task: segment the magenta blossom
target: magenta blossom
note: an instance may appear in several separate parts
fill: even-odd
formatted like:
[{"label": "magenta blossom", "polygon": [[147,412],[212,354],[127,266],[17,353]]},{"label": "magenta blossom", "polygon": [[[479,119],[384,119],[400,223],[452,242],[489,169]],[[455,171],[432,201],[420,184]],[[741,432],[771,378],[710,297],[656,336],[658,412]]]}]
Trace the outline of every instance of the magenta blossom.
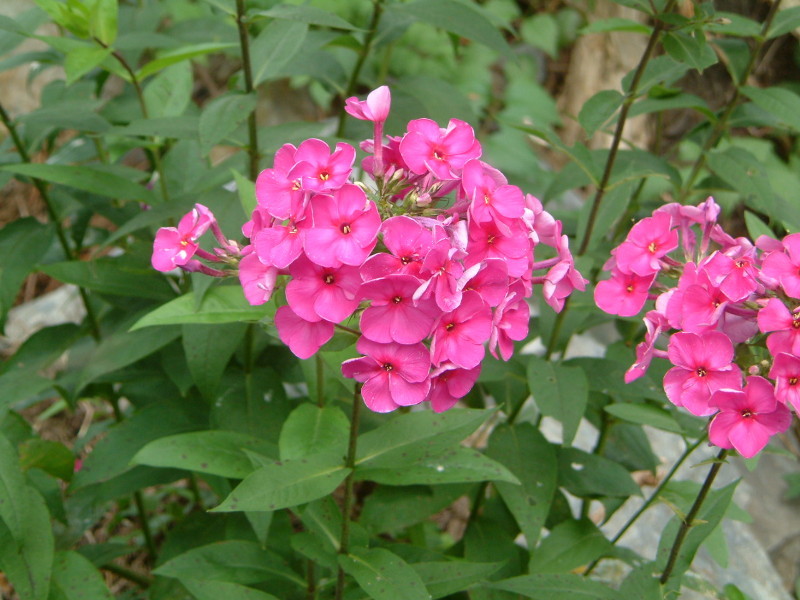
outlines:
[{"label": "magenta blossom", "polygon": [[643,219],[634,225],[626,239],[613,253],[617,261],[617,268],[621,271],[628,273],[634,273],[642,277],[657,273],[661,267],[661,258],[671,251],[677,248],[679,239],[677,231],[670,228],[671,222],[670,216],[663,213],[656,213],[651,217]]},{"label": "magenta blossom", "polygon": [[280,338],[298,358],[305,359],[309,358],[313,355],[326,343],[333,337],[334,331],[333,323],[323,320],[313,322],[307,321],[298,316],[289,306],[282,306],[276,312],[274,320]]},{"label": "magenta blossom", "polygon": [[321,193],[337,190],[347,182],[350,175],[355,158],[355,150],[351,145],[344,143],[338,143],[334,152],[331,154],[329,146],[322,140],[312,138],[301,143],[296,152],[294,157],[297,162],[288,175],[292,181],[301,180],[302,189]]},{"label": "magenta blossom", "polygon": [[407,216],[396,216],[385,220],[381,226],[384,244],[391,254],[379,253],[372,256],[364,262],[361,270],[362,276],[366,280],[374,279],[393,274],[406,274],[418,276],[422,267],[422,262],[433,244],[432,232],[417,220]]},{"label": "magenta blossom", "polygon": [[275,287],[278,273],[278,269],[273,266],[267,265],[261,262],[255,254],[251,253],[240,260],[239,267],[239,279],[243,289],[245,297],[251,305],[260,305],[266,303],[271,297]]},{"label": "magenta blossom", "polygon": [[371,121],[375,123],[381,123],[386,121],[391,105],[391,95],[388,86],[381,86],[369,93],[365,101],[360,101],[355,97],[348,98],[345,102],[345,111],[349,114],[357,119]]},{"label": "magenta blossom", "polygon": [[675,366],[667,372],[664,378],[664,389],[669,400],[677,406],[682,406],[696,416],[707,416],[713,414],[716,410],[708,404],[712,394],[722,388],[737,390],[741,388],[741,370],[732,362],[734,354],[733,345],[727,336],[718,332],[709,332],[701,335],[690,333],[676,333],[672,335],[668,348],[668,358]]},{"label": "magenta blossom", "polygon": [[361,280],[357,267],[345,266],[338,268],[322,267],[301,256],[289,269],[292,279],[286,287],[286,298],[295,313],[307,321],[317,321],[322,319],[335,323],[342,321],[354,312],[359,303],[358,296]]},{"label": "magenta blossom", "polygon": [[530,308],[524,296],[521,282],[516,284],[509,292],[506,297],[495,310],[493,315],[492,330],[489,342],[489,350],[496,359],[498,349],[503,360],[508,361],[513,354],[514,341],[520,341],[526,338],[528,334],[530,317]]},{"label": "magenta blossom", "polygon": [[598,282],[595,288],[594,295],[595,302],[599,308],[607,313],[627,317],[634,316],[641,311],[648,298],[649,290],[655,279],[655,274],[647,276],[639,276],[633,273],[624,273],[614,268],[611,279]]},{"label": "magenta blossom", "polygon": [[423,299],[415,303],[412,298],[415,291],[419,286],[419,280],[409,275],[395,275],[372,280],[363,284],[361,290],[361,299],[371,299],[370,306],[362,313],[360,325],[363,335],[372,341],[384,343],[395,342],[402,344],[414,344],[420,342],[429,335],[439,310],[431,299]]},{"label": "magenta blossom", "polygon": [[374,342],[362,337],[357,341],[356,348],[364,357],[347,360],[342,365],[342,375],[364,384],[361,392],[367,407],[376,412],[390,412],[400,407],[418,404],[426,398],[430,389],[430,355],[428,350],[423,344],[403,345],[395,343],[383,344]]},{"label": "magenta blossom", "polygon": [[762,271],[768,277],[779,281],[786,294],[794,298],[800,298],[800,232],[785,236],[782,241],[784,252],[772,252],[763,260]]},{"label": "magenta blossom", "polygon": [[410,170],[417,174],[431,173],[443,180],[454,179],[468,161],[481,156],[481,148],[470,125],[457,119],[451,119],[446,130],[430,119],[417,119],[408,123],[408,131],[400,143],[400,154]]},{"label": "magenta blossom", "polygon": [[716,446],[729,449],[734,448],[745,458],[752,458],[767,445],[771,436],[786,431],[791,423],[791,413],[785,406],[777,401],[771,384],[764,378],[756,376],[747,377],[747,382],[743,391],[726,389],[716,391],[710,401],[710,406],[721,409],[712,421],[709,428],[709,440]]},{"label": "magenta blossom", "polygon": [[472,389],[480,373],[480,365],[470,370],[462,369],[450,363],[445,363],[431,373],[431,387],[429,398],[434,412],[441,413],[451,408]]},{"label": "magenta blossom", "polygon": [[800,357],[785,353],[779,353],[776,356],[768,376],[776,381],[776,397],[780,402],[787,403],[794,407],[796,412],[800,412]]},{"label": "magenta blossom", "polygon": [[[470,201],[470,211],[473,218],[478,222],[495,221],[501,229],[507,228],[501,219],[515,219],[522,216],[525,206],[523,192],[516,186],[508,185],[501,173],[477,159],[472,159],[464,166],[462,178],[462,185],[467,197]],[[510,235],[510,230],[504,231],[506,235]]]},{"label": "magenta blossom", "polygon": [[197,241],[211,226],[216,221],[209,208],[197,203],[194,208],[182,218],[177,227],[161,227],[156,234],[151,262],[153,268],[159,271],[167,272],[177,267],[186,265],[199,249]]},{"label": "magenta blossom", "polygon": [[770,351],[775,356],[782,352],[800,356],[800,309],[792,313],[780,299],[772,297],[758,313],[758,327],[763,332],[775,332],[767,338],[767,345]]},{"label": "magenta blossom", "polygon": [[469,291],[464,294],[460,306],[453,311],[442,315],[435,327],[431,344],[432,363],[438,366],[447,361],[465,369],[471,369],[477,366],[484,357],[485,353],[484,343],[490,339],[492,328],[492,317],[491,310],[476,292]]},{"label": "magenta blossom", "polygon": [[669,325],[665,316],[656,310],[651,310],[645,316],[644,321],[647,332],[644,341],[637,345],[636,350],[636,360],[632,366],[626,371],[624,378],[625,382],[629,383],[645,375],[655,354],[655,343],[662,332],[669,329]]},{"label": "magenta blossom", "polygon": [[255,183],[255,190],[258,206],[274,217],[280,219],[286,219],[302,210],[304,198],[301,179],[297,176],[293,178],[289,173],[297,163],[295,156],[297,149],[291,144],[286,144],[276,151],[273,168],[262,170]]}]

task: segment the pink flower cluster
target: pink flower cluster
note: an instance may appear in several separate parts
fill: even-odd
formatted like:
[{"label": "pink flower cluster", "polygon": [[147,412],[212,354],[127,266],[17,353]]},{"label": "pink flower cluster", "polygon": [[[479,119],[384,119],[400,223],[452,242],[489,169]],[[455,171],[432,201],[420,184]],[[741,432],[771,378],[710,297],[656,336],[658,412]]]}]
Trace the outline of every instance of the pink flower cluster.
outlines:
[{"label": "pink flower cluster", "polygon": [[[595,301],[604,312],[628,317],[638,314],[649,300],[655,300],[655,307],[645,314],[646,337],[636,348],[636,361],[626,373],[626,383],[645,375],[653,357],[667,358],[673,366],[664,376],[664,388],[669,401],[698,416],[710,416],[709,441],[722,448],[735,448],[743,457],[753,457],[765,447],[773,434],[785,432],[792,421],[789,406],[800,412],[800,234],[790,234],[780,241],[761,235],[754,245],[746,238],[732,238],[717,222],[719,207],[711,198],[697,206],[665,205],[634,225],[625,241],[612,251],[612,256],[604,268],[611,271],[611,278],[596,284]],[[666,351],[657,347],[657,341],[669,335]],[[748,352],[736,352],[746,345]],[[748,375],[743,382],[743,367]]]},{"label": "pink flower cluster", "polygon": [[[384,138],[383,127],[390,108],[390,91],[384,86],[372,92],[364,102],[350,97],[345,108],[352,117],[373,122],[374,136],[360,145],[368,154],[361,165],[370,182],[353,181],[356,149],[342,142],[332,149],[320,139],[308,139],[296,147],[287,143],[276,153],[273,166],[261,172],[256,182],[257,206],[242,231],[250,243],[242,248],[227,240],[215,254],[203,253],[205,259],[238,264],[238,275],[248,301],[255,306],[269,300],[277,288],[285,288],[286,303],[276,311],[275,323],[281,340],[300,358],[309,358],[332,338],[337,327],[359,334],[356,348],[362,357],[343,362],[342,374],[363,384],[362,395],[370,409],[383,413],[429,400],[437,413],[449,409],[475,385],[487,347],[493,356],[509,360],[516,342],[527,337],[530,314],[528,300],[535,284],[541,284],[545,300],[558,311],[573,289],[585,290],[586,281],[577,271],[560,223],[547,213],[536,198],[509,184],[501,172],[480,160],[482,148],[469,124],[453,118],[445,128],[428,119],[411,120],[404,136]],[[152,265],[158,269],[195,268],[198,236],[204,232],[201,217],[208,211],[198,206],[176,229],[164,228],[157,235]],[[540,243],[554,248],[554,257],[534,263],[534,248]]]}]

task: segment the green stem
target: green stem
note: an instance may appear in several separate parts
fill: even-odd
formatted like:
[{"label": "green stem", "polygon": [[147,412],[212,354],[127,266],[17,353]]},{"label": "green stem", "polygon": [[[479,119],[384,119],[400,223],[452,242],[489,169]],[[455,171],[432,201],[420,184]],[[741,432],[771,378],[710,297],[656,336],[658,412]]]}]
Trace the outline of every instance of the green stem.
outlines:
[{"label": "green stem", "polygon": [[[679,468],[692,453],[707,439],[704,435],[692,445],[688,445],[682,454],[674,464],[653,492],[642,505],[627,521],[614,537],[610,540],[612,544],[616,544],[629,529],[653,503],[660,495],[666,486],[674,476]],[[603,558],[601,557],[592,562],[583,573],[583,576],[589,576]]]},{"label": "green stem", "polygon": [[[64,254],[66,259],[71,260],[76,258],[69,246],[63,226],[57,214],[44,182],[38,178],[30,177],[45,205],[50,220],[55,226],[57,238]],[[8,130],[14,144],[23,163],[32,164],[31,159],[16,129],[15,125],[2,105],[0,103],[0,119]],[[89,301],[87,291],[82,287],[78,286],[78,290],[87,315],[91,335],[96,341],[100,340],[100,330],[94,310]]]},{"label": "green stem", "polygon": [[315,600],[317,596],[316,586],[315,563],[310,559],[306,561],[306,596],[307,600]]},{"label": "green stem", "polygon": [[681,525],[671,549],[667,564],[659,580],[662,585],[667,582],[674,567],[684,540],[696,517],[704,501],[708,494],[715,479],[724,462],[728,450],[722,449],[719,453],[706,478],[697,497],[688,514],[682,520]]},{"label": "green stem", "polygon": [[[244,0],[236,0],[236,6],[237,12],[236,19],[242,56],[245,87],[246,94],[254,94],[254,89],[248,32],[245,22],[245,9]],[[252,181],[255,181],[259,172],[259,153],[258,146],[256,113],[254,109],[248,116],[248,132],[249,176]]]},{"label": "green stem", "polygon": [[767,39],[766,38],[774,18],[778,11],[781,0],[775,0],[771,5],[769,12],[762,25],[760,35],[755,38],[755,44],[739,82],[735,89],[733,98],[728,102],[723,112],[718,119],[703,146],[699,156],[686,180],[686,184],[680,195],[679,202],[684,203],[701,171],[705,166],[708,153],[715,147],[720,140],[726,128],[731,115],[741,99],[741,86],[746,84],[753,72],[758,57]]},{"label": "green stem", "polygon": [[[603,173],[594,198],[583,239],[577,255],[583,255],[588,250],[589,244],[601,203],[607,191],[609,182],[622,139],[623,132],[631,106],[638,97],[638,87],[647,65],[655,49],[665,25],[664,21],[657,18],[643,54],[638,64],[628,92],[623,100],[616,128]],[[677,0],[669,0],[663,12],[668,13],[672,11]]]},{"label": "green stem", "polygon": [[[345,485],[342,510],[342,526],[339,551],[339,555],[347,555],[349,551],[350,521],[350,515],[352,508],[352,503],[354,476],[354,471],[356,455],[360,413],[362,401],[361,396],[361,385],[356,385],[353,399],[348,450],[345,465],[350,471],[345,481]],[[345,577],[344,571],[340,566],[337,573],[335,600],[342,600],[344,591]]]},{"label": "green stem", "polygon": [[[140,82],[135,72],[125,58],[117,51],[112,49],[111,54],[128,74],[134,87],[143,117],[149,120],[149,113]],[[162,161],[160,146],[156,146],[152,152],[152,157],[153,165],[158,174],[159,184],[163,199],[166,203],[170,200]],[[97,38],[93,40],[103,48],[110,49],[109,46]]]},{"label": "green stem", "polygon": [[108,563],[101,566],[100,568],[132,582],[144,589],[149,588],[152,583],[152,579],[147,576],[113,563]]},{"label": "green stem", "polygon": [[[370,52],[371,48],[383,10],[382,0],[373,0],[373,11],[371,21],[360,53],[343,97],[348,98],[354,94],[362,68]],[[339,116],[339,120],[336,134],[339,138],[343,136],[347,113],[342,109]]]},{"label": "green stem", "polygon": [[253,351],[254,341],[255,325],[251,323],[247,327],[244,338],[244,342],[243,366],[245,378],[245,390],[248,406],[252,406],[253,394],[253,379],[254,355]]},{"label": "green stem", "polygon": [[315,357],[316,363],[316,388],[317,404],[321,409],[324,405],[324,363],[319,353],[317,353]]}]

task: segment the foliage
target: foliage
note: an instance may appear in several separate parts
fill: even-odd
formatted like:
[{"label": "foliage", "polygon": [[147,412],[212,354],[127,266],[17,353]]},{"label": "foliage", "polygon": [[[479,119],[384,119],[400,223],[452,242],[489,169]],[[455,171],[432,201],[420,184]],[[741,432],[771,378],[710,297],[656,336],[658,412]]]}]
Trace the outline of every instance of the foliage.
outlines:
[{"label": "foliage", "polygon": [[[800,24],[799,10],[773,8],[758,17],[717,12],[710,1],[679,12],[676,0],[618,0],[642,18],[597,20],[568,3],[524,3],[507,0],[314,0],[310,2],[263,0],[36,0],[36,7],[13,18],[0,17],[0,70],[37,63],[29,78],[58,74],[41,92],[41,106],[23,115],[0,111],[7,133],[0,142],[0,185],[15,179],[43,203],[41,218],[21,217],[0,228],[0,325],[4,325],[27,276],[74,284],[85,315],[79,324],[54,324],[31,334],[0,367],[0,568],[21,600],[103,599],[112,597],[102,573],[127,582],[119,597],[145,599],[272,598],[558,598],[674,597],[696,553],[732,506],[733,486],[709,489],[721,463],[712,465],[706,487],[671,488],[672,468],[653,492],[639,487],[631,474],[659,467],[646,431],[666,431],[685,447],[680,464],[704,441],[703,424],[676,409],[663,392],[657,365],[630,385],[623,381],[643,329],[634,319],[599,311],[588,292],[574,295],[559,315],[533,311],[530,339],[517,342],[510,361],[485,360],[477,386],[457,407],[438,415],[429,409],[357,416],[354,383],[342,375],[340,364],[356,356],[355,337],[340,331],[320,354],[301,361],[282,345],[272,322],[279,301],[251,307],[239,286],[177,271],[162,276],[149,266],[155,229],[176,224],[197,202],[210,208],[225,231],[235,231],[255,207],[253,182],[281,145],[313,137],[356,144],[371,133],[365,123],[345,118],[344,99],[390,83],[393,95],[386,133],[399,136],[411,118],[462,119],[473,125],[487,157],[513,183],[541,198],[569,235],[577,264],[594,285],[611,249],[624,240],[633,221],[669,200],[692,206],[712,193],[723,208],[722,222],[753,238],[798,231],[798,89],[789,81],[770,86],[758,73],[766,48]],[[586,101],[577,115],[560,115],[545,79],[546,69],[581,37],[619,31],[649,41],[636,69]],[[634,496],[646,496],[643,510],[662,499],[677,511],[650,562],[626,547],[604,524]],[[602,358],[565,356],[573,337],[603,324],[619,337]],[[639,114],[661,124],[649,148],[626,145],[623,126]],[[714,102],[685,87],[689,78],[711,73],[727,82],[730,98]],[[80,435],[66,444],[42,434],[54,417],[86,416]],[[610,584],[591,576],[602,559],[632,566],[626,580]],[[665,139],[663,124],[677,114],[689,115],[693,125],[678,142]],[[469,507],[463,530],[439,525],[464,505]],[[584,129],[579,141],[564,142],[562,126],[572,118]],[[11,54],[27,37],[38,40],[41,49]],[[559,423],[562,435],[544,434],[543,423]],[[591,142],[596,133],[611,139],[610,149]],[[756,349],[743,365],[770,358]],[[735,586],[726,586],[725,597],[744,597]],[[597,431],[594,445],[578,430]]]}]

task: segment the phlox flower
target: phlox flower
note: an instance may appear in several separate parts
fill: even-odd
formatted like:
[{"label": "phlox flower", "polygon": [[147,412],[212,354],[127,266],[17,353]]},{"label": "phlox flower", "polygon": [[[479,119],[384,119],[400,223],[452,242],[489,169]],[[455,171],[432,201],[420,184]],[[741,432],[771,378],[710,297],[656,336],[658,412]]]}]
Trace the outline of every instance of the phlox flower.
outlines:
[{"label": "phlox flower", "polygon": [[239,266],[239,271],[238,276],[244,292],[245,297],[251,305],[260,305],[266,303],[271,297],[275,287],[278,273],[278,269],[273,266],[264,264],[255,253],[251,253],[241,259]]},{"label": "phlox flower", "polygon": [[386,121],[391,105],[391,95],[388,86],[381,86],[369,93],[365,101],[359,101],[357,97],[351,97],[345,100],[345,111],[349,114],[357,119],[370,121],[376,123]]},{"label": "phlox flower", "polygon": [[458,282],[458,286],[465,292],[471,290],[476,291],[490,307],[496,307],[504,300],[507,294],[509,285],[508,269],[504,260],[491,258],[469,268]]},{"label": "phlox flower", "polygon": [[800,298],[800,233],[794,233],[783,238],[782,243],[784,252],[774,251],[764,258],[761,271],[768,277],[779,281],[786,294],[794,298]]},{"label": "phlox flower", "polygon": [[636,348],[636,360],[626,372],[624,378],[625,382],[629,383],[645,375],[655,354],[655,343],[662,332],[669,329],[669,325],[665,316],[656,310],[651,310],[645,315],[644,322],[647,331],[644,341],[638,344]]},{"label": "phlox flower", "polygon": [[426,398],[430,389],[430,355],[428,350],[423,344],[403,345],[395,343],[381,344],[361,337],[356,344],[357,351],[366,356],[347,360],[342,365],[342,372],[344,376],[363,383],[361,392],[367,407],[376,412],[390,412],[401,406],[408,406],[418,404]]},{"label": "phlox flower", "polygon": [[256,252],[261,260],[267,264],[273,265],[278,268],[285,269],[300,256],[303,250],[304,234],[311,224],[310,219],[298,221],[290,219],[286,225],[275,223],[270,227],[262,228],[252,237]]},{"label": "phlox flower", "polygon": [[506,223],[511,234],[505,235],[494,221],[482,223],[471,220],[468,226],[469,240],[467,246],[468,255],[463,263],[468,267],[490,258],[497,258],[505,261],[508,269],[509,277],[521,277],[529,271],[532,260],[533,250],[532,243],[519,221],[513,221]]},{"label": "phlox flower", "polygon": [[576,289],[584,291],[588,282],[574,266],[574,259],[569,249],[569,241],[567,235],[561,235],[558,247],[558,256],[560,260],[551,268],[544,277],[542,293],[545,300],[556,312],[560,312],[563,308],[566,299]]},{"label": "phlox flower", "polygon": [[451,363],[446,363],[431,372],[431,387],[428,399],[430,400],[434,412],[440,413],[450,409],[473,388],[481,370],[480,365],[472,369],[461,369]]},{"label": "phlox flower", "polygon": [[669,400],[677,406],[682,406],[696,416],[707,416],[714,413],[715,409],[709,405],[710,396],[719,389],[726,388],[736,390],[741,388],[741,370],[732,362],[734,354],[733,345],[728,337],[719,332],[708,332],[701,335],[681,332],[671,336],[667,351],[669,360],[675,366],[664,375],[664,389]]},{"label": "phlox flower", "polygon": [[177,227],[161,227],[156,234],[151,262],[154,269],[163,272],[167,272],[179,266],[186,266],[199,249],[197,241],[211,226],[216,221],[209,208],[196,203],[194,208],[181,219]]},{"label": "phlox flower", "polygon": [[618,269],[623,272],[646,276],[656,273],[661,269],[661,258],[678,246],[678,232],[671,228],[671,220],[668,214],[656,212],[652,217],[643,219],[634,225],[624,242],[612,252],[616,259]]},{"label": "phlox flower", "polygon": [[464,191],[470,202],[469,210],[472,218],[479,222],[495,221],[500,229],[508,236],[511,232],[502,219],[515,219],[522,216],[525,206],[523,192],[516,186],[508,185],[504,176],[497,170],[477,159],[473,159],[466,163],[463,170],[461,183]]},{"label": "phlox flower", "polygon": [[517,283],[504,299],[493,312],[492,330],[489,341],[489,348],[492,355],[497,358],[497,348],[503,360],[508,361],[513,354],[514,347],[513,342],[523,340],[528,335],[530,316],[530,308],[523,295],[522,283]]},{"label": "phlox flower", "polygon": [[404,162],[413,173],[421,175],[429,172],[443,180],[454,179],[470,159],[478,158],[481,154],[481,148],[470,125],[457,119],[451,119],[447,128],[441,128],[432,120],[423,118],[409,121],[408,131],[400,143],[399,150]]},{"label": "phlox flower", "polygon": [[648,276],[640,276],[633,273],[624,273],[614,268],[611,279],[601,281],[597,283],[594,293],[594,299],[597,306],[606,313],[618,315],[624,317],[634,316],[641,311],[648,298],[649,290],[655,279],[655,273]]},{"label": "phlox flower", "polygon": [[295,158],[297,149],[291,144],[285,144],[276,152],[273,167],[263,170],[258,176],[255,183],[255,192],[258,206],[274,217],[282,220],[300,212],[305,196],[299,175],[290,175],[297,162]]},{"label": "phlox flower", "polygon": [[295,313],[304,320],[314,322],[322,319],[337,323],[352,315],[359,303],[358,295],[361,284],[361,279],[357,267],[345,266],[337,268],[320,266],[301,256],[288,268],[292,278],[286,286],[286,298]]},{"label": "phlox flower", "polygon": [[441,311],[451,311],[462,302],[462,291],[457,283],[464,272],[464,268],[459,259],[463,256],[463,252],[452,246],[448,239],[443,239],[438,242],[428,251],[423,262],[423,270],[420,275],[429,277],[419,287],[413,296],[415,300],[433,297]]},{"label": "phlox flower", "polygon": [[419,279],[409,275],[393,275],[384,278],[374,279],[363,284],[361,288],[361,298],[371,300],[370,305],[362,314],[360,324],[363,335],[370,340],[383,343],[396,342],[402,344],[415,344],[428,337],[439,310],[431,299],[423,299],[416,303],[413,300],[413,294],[419,286]]},{"label": "phlox flower", "polygon": [[776,356],[782,352],[800,356],[800,310],[796,310],[793,314],[779,298],[770,298],[764,307],[759,310],[757,320],[759,329],[763,332],[775,332],[767,338],[767,346],[772,354]]},{"label": "phlox flower", "polygon": [[334,323],[324,320],[308,321],[300,317],[288,306],[282,306],[276,312],[274,320],[280,338],[298,358],[305,359],[309,358],[313,355],[334,336]]},{"label": "phlox flower", "polygon": [[454,311],[441,315],[433,331],[431,345],[431,355],[433,364],[438,366],[447,361],[465,369],[475,368],[485,356],[485,349],[483,344],[490,339],[492,328],[492,315],[491,310],[476,292],[471,291],[464,294],[461,304]]},{"label": "phlox flower", "polygon": [[289,174],[289,178],[293,181],[300,180],[302,189],[322,193],[339,189],[348,181],[355,158],[355,149],[347,143],[338,143],[335,150],[331,154],[329,145],[320,139],[312,138],[301,143],[294,155],[296,163]]},{"label": "phlox flower", "polygon": [[431,230],[424,226],[417,220],[407,216],[398,216],[389,218],[382,223],[381,230],[383,237],[383,243],[390,253],[379,253],[369,257],[362,266],[361,270],[362,276],[365,280],[374,279],[392,274],[405,274],[418,276],[422,267],[422,262],[433,244],[433,238]]},{"label": "phlox flower", "polygon": [[733,258],[721,252],[716,252],[703,264],[710,279],[730,301],[737,302],[744,300],[758,288],[758,272],[754,264],[753,256],[743,255]]},{"label": "phlox flower", "polygon": [[771,436],[786,431],[791,423],[791,413],[784,404],[777,401],[771,384],[761,376],[749,376],[743,391],[727,389],[722,389],[715,392],[710,401],[710,405],[720,410],[711,423],[709,429],[709,440],[716,446],[729,449],[734,448],[745,458],[751,458],[760,452],[768,443]]},{"label": "phlox flower", "polygon": [[314,197],[310,206],[314,225],[305,232],[304,246],[305,252],[309,259],[319,265],[330,267],[337,267],[343,265],[360,266],[375,246],[381,222],[375,203],[367,199],[363,189],[351,184],[345,184],[331,196],[321,195]]},{"label": "phlox flower", "polygon": [[768,376],[776,381],[776,397],[780,402],[787,403],[794,407],[796,412],[800,412],[800,357],[785,353],[779,353],[776,356]]}]

